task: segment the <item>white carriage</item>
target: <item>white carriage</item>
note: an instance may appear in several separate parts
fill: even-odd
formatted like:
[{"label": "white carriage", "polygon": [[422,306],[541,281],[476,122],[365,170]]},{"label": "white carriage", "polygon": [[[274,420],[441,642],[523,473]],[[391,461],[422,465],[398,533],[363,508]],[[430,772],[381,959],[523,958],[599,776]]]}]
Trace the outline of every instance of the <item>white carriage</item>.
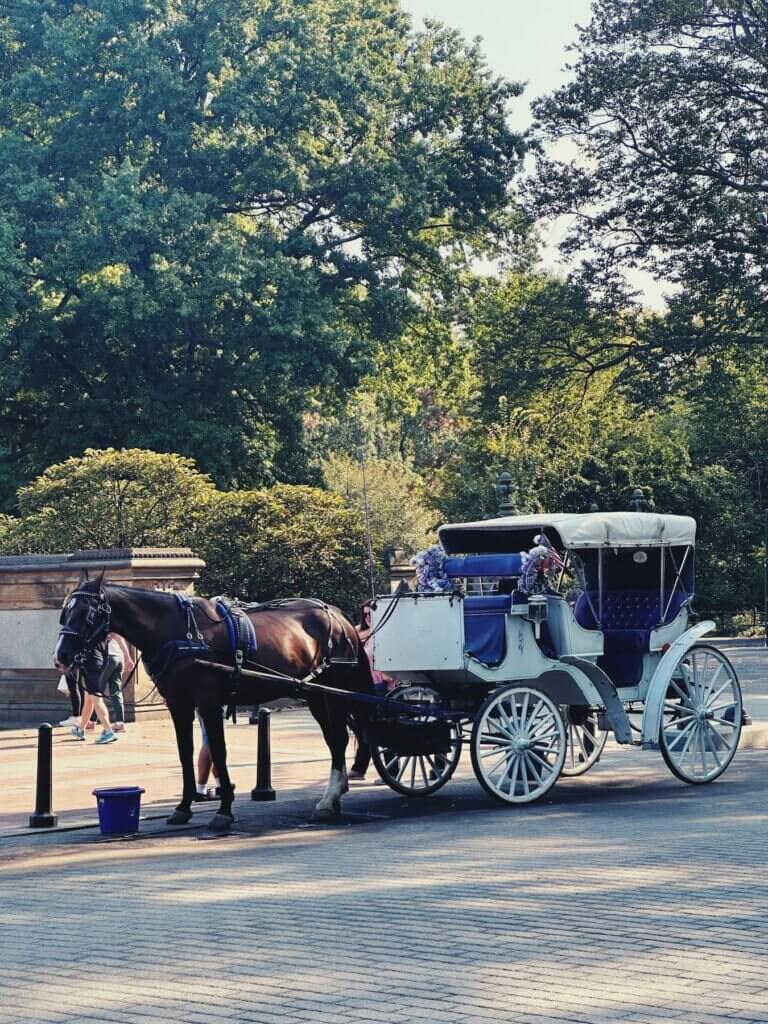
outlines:
[{"label": "white carriage", "polygon": [[383,780],[400,792],[419,796],[434,792],[449,779],[459,761],[463,741],[469,739],[475,775],[490,795],[509,804],[528,803],[545,795],[561,775],[583,774],[599,759],[609,733],[619,743],[660,751],[673,774],[691,784],[710,783],[727,768],[737,748],[744,719],[741,690],[733,668],[723,652],[699,641],[715,624],[705,620],[691,625],[696,521],[686,516],[617,512],[609,513],[529,515],[443,526],[438,534],[445,557],[439,589],[378,597],[373,611],[375,668],[398,682],[387,703],[404,713],[372,730],[374,761]]}]

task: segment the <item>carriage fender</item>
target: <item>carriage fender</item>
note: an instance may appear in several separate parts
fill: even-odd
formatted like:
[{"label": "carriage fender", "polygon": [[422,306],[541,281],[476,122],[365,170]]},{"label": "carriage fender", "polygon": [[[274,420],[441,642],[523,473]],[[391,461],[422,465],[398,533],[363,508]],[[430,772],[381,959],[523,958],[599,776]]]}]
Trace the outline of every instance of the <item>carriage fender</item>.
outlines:
[{"label": "carriage fender", "polygon": [[621,744],[628,744],[632,742],[632,736],[630,722],[622,702],[618,696],[615,685],[603,670],[598,666],[591,662],[573,655],[561,656],[560,660],[587,677],[592,689],[597,692],[599,700],[589,700],[593,706],[602,704],[605,709],[617,742]]},{"label": "carriage fender", "polygon": [[658,749],[664,701],[672,675],[681,657],[703,636],[715,627],[714,621],[704,620],[684,632],[668,649],[663,655],[650,682],[645,701],[642,725],[643,740],[642,745],[644,749]]}]

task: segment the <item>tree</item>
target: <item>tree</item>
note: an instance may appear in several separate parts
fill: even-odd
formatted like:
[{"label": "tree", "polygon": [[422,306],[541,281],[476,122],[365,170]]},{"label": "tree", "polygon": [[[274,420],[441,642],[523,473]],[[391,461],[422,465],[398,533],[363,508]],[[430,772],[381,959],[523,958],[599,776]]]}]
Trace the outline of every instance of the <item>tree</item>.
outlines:
[{"label": "tree", "polygon": [[289,485],[279,485],[265,490],[224,493],[218,492],[210,497],[197,519],[192,540],[195,550],[206,562],[199,585],[200,592],[209,595],[222,593],[260,601],[293,596],[316,597],[338,604],[352,615],[367,595],[366,544],[361,516],[347,507],[339,496],[315,488]]},{"label": "tree", "polygon": [[620,365],[649,374],[662,384],[687,376],[699,356],[728,348],[747,349],[764,345],[768,305],[768,235],[760,220],[768,204],[766,114],[768,107],[768,67],[765,60],[768,14],[765,4],[714,0],[596,0],[591,23],[580,33],[572,82],[535,104],[540,141],[569,139],[579,147],[576,158],[558,159],[551,148],[540,151],[537,175],[528,193],[537,214],[568,215],[572,222],[564,251],[584,257],[581,276],[586,283],[604,285],[603,297],[621,307],[625,297],[616,273],[629,267],[641,267],[683,288],[671,301],[669,317],[652,319],[609,345],[599,336],[581,354],[599,368]]},{"label": "tree", "polygon": [[377,348],[373,367],[341,409],[311,417],[308,421],[308,435],[321,465],[327,455],[364,451],[369,459],[394,460],[396,465],[408,464],[427,476],[452,452],[460,434],[468,425],[467,411],[476,385],[471,369],[471,348],[455,324],[465,319],[466,297],[477,287],[471,279],[464,280],[461,299],[448,306],[438,307],[422,297],[421,313],[395,341]]},{"label": "tree", "polygon": [[500,399],[509,399],[510,404],[538,403],[575,408],[580,403],[591,383],[597,376],[606,379],[610,363],[605,354],[617,350],[622,353],[633,342],[622,333],[628,328],[624,317],[615,313],[609,315],[592,300],[584,287],[551,275],[529,271],[525,273],[510,273],[499,279],[490,277],[479,285],[468,319],[467,333],[471,341],[471,365],[477,385],[478,415],[486,422],[497,419]]},{"label": "tree", "polygon": [[[400,458],[382,459],[366,459],[365,477],[372,542],[379,559],[387,549],[397,548],[413,554],[434,541],[435,513],[426,502],[423,478]],[[325,462],[324,473],[326,484],[331,491],[340,495],[349,507],[355,509],[360,519],[365,521],[365,501],[363,491],[363,471],[361,463],[343,454],[331,454]]]},{"label": "tree", "polygon": [[420,314],[415,287],[447,293],[471,253],[501,247],[522,227],[509,199],[509,184],[522,159],[522,141],[507,126],[507,106],[520,89],[490,75],[478,47],[434,23],[416,34],[394,0],[93,0],[75,4],[46,0],[8,0],[0,24],[0,411],[6,459],[22,479],[88,445],[133,445],[191,455],[220,485],[237,486],[302,477],[306,469],[301,417],[309,402],[331,402],[351,389],[370,365],[371,346],[399,335],[405,321]]},{"label": "tree", "polygon": [[62,552],[80,549],[188,544],[189,526],[199,509],[216,492],[210,479],[198,471],[191,460],[177,456],[138,450],[108,450],[87,450],[84,456],[52,466],[18,493],[19,518],[4,518],[0,542],[5,553]]}]

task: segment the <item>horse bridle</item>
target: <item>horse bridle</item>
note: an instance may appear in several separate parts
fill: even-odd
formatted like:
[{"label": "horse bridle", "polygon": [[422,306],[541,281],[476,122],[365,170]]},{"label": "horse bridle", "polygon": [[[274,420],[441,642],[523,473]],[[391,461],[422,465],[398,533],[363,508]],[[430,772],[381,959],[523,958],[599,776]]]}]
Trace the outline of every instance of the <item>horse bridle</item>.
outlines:
[{"label": "horse bridle", "polygon": [[[73,636],[78,638],[82,646],[74,661],[79,661],[97,645],[109,633],[111,616],[111,607],[104,589],[100,588],[97,594],[79,589],[71,592],[68,596],[67,601],[61,612],[60,621],[59,637],[66,636]],[[88,603],[88,611],[86,617],[87,632],[81,632],[68,626],[65,620],[68,605],[71,600],[78,597],[84,597]]]}]

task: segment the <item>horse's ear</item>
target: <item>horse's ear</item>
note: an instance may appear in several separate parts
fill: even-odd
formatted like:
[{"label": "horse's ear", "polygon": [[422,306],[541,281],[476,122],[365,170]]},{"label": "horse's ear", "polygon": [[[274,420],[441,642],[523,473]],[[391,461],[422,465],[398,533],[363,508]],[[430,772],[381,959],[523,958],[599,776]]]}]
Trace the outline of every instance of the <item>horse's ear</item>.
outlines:
[{"label": "horse's ear", "polygon": [[94,581],[98,590],[101,589],[104,581],[105,571],[103,568]]},{"label": "horse's ear", "polygon": [[87,582],[89,578],[87,569],[81,569],[79,580],[77,585],[77,589],[81,588],[85,582]]}]

